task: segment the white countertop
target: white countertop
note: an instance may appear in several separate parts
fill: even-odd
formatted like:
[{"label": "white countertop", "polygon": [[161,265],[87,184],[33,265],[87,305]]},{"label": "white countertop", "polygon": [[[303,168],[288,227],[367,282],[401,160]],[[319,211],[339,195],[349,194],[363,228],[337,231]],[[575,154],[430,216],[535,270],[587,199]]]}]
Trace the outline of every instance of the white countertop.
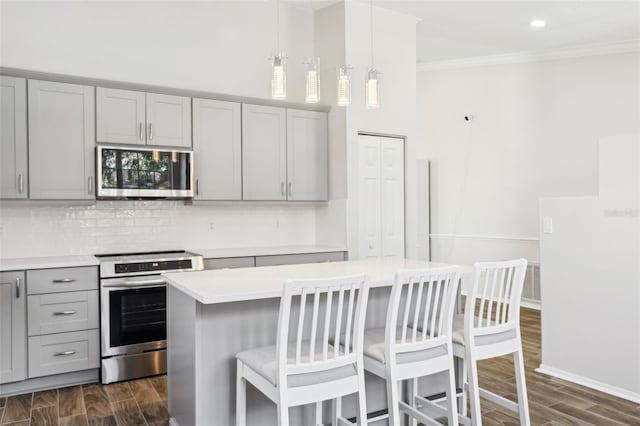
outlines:
[{"label": "white countertop", "polygon": [[35,269],[58,268],[88,266],[97,266],[99,263],[97,258],[92,255],[77,255],[73,256],[60,256],[44,257],[20,258],[0,259],[0,271],[30,270]]},{"label": "white countertop", "polygon": [[214,270],[163,274],[169,284],[204,304],[211,304],[281,297],[283,283],[289,278],[318,278],[336,276],[343,276],[364,273],[368,274],[372,287],[377,287],[391,285],[398,269],[427,268],[450,266],[446,264],[415,260],[397,259],[373,260],[365,260],[259,267]]},{"label": "white countertop", "polygon": [[252,247],[230,248],[204,249],[189,249],[190,252],[202,255],[204,259],[217,258],[242,257],[253,256],[267,256],[276,255],[297,254],[320,253],[346,251],[346,247],[314,245],[297,245],[293,246]]}]

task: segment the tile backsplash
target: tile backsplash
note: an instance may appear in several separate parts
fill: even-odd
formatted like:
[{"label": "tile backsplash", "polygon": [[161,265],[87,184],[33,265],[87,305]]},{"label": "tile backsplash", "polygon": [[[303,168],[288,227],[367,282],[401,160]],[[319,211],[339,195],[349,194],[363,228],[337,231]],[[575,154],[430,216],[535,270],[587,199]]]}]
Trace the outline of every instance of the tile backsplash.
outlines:
[{"label": "tile backsplash", "polygon": [[94,204],[70,204],[3,201],[0,207],[0,257],[5,258],[72,255],[175,249],[185,249],[315,244],[315,205],[185,205],[180,201],[99,201]]}]

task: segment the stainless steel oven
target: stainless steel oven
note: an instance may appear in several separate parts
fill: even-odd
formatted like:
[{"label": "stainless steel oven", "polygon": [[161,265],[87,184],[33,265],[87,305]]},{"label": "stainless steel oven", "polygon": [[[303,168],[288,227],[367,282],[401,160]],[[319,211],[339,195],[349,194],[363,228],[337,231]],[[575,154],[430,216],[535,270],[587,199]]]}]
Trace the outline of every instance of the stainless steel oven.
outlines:
[{"label": "stainless steel oven", "polygon": [[97,180],[97,197],[101,199],[120,198],[186,198],[193,197],[193,154],[192,150],[153,147],[130,147],[98,145],[96,150]]},{"label": "stainless steel oven", "polygon": [[201,256],[182,251],[163,252],[100,256],[101,354],[101,380],[102,384],[166,373],[166,283],[159,273],[169,271],[203,270],[203,261]]}]

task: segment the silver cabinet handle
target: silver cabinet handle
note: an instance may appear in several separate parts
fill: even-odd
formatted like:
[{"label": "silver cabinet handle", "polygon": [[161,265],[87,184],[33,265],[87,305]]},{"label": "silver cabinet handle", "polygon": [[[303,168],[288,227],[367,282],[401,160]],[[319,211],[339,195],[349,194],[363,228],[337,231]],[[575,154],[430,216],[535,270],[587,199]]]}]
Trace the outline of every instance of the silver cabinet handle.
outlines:
[{"label": "silver cabinet handle", "polygon": [[16,280],[16,298],[20,298],[21,279],[22,278],[17,277]]},{"label": "silver cabinet handle", "polygon": [[196,179],[196,195],[199,195],[199,179]]},{"label": "silver cabinet handle", "polygon": [[23,192],[23,175],[21,174],[19,174],[18,179],[18,189],[20,194],[24,193]]},{"label": "silver cabinet handle", "polygon": [[76,352],[75,350],[71,350],[69,351],[59,352],[54,354],[54,356],[67,356],[76,354]]},{"label": "silver cabinet handle", "polygon": [[88,193],[91,194],[93,193],[93,178],[94,177],[90,176],[88,178]]},{"label": "silver cabinet handle", "polygon": [[149,140],[153,140],[153,130],[152,123],[149,123]]},{"label": "silver cabinet handle", "polygon": [[141,121],[139,124],[139,138],[142,142],[144,139],[144,125]]},{"label": "silver cabinet handle", "polygon": [[283,180],[281,183],[281,195],[284,196],[286,195],[285,190],[285,183]]},{"label": "silver cabinet handle", "polygon": [[77,313],[77,311],[69,310],[71,311],[63,311],[53,312],[53,315],[56,316],[63,316],[72,315]]},{"label": "silver cabinet handle", "polygon": [[76,279],[68,278],[64,278],[60,279],[56,279],[52,280],[52,282],[57,284],[60,283],[71,283],[76,281]]},{"label": "silver cabinet handle", "polygon": [[291,197],[292,195],[292,182],[289,182],[288,187],[289,196]]}]

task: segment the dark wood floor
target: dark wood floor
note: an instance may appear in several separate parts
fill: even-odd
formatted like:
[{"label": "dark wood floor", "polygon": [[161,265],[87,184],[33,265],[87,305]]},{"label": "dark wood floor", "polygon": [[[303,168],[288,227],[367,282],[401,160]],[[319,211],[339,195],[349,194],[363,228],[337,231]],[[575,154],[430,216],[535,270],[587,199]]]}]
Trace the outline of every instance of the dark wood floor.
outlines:
[{"label": "dark wood floor", "polygon": [[[115,425],[119,426],[140,425],[168,425],[168,414],[166,408],[167,390],[165,376],[147,379],[103,386],[93,385],[79,386],[0,399],[0,423],[23,426],[52,425]],[[629,425],[640,426],[640,405],[581,386],[540,374],[533,371],[540,365],[540,315],[536,310],[522,309],[521,320],[531,418],[532,425],[592,425],[596,426],[619,425]],[[479,379],[482,387],[514,400],[516,391],[513,364],[509,357],[480,362]],[[518,416],[482,399],[483,424],[488,426],[499,425],[519,425]],[[204,426],[225,426],[221,425],[199,425]]]}]

